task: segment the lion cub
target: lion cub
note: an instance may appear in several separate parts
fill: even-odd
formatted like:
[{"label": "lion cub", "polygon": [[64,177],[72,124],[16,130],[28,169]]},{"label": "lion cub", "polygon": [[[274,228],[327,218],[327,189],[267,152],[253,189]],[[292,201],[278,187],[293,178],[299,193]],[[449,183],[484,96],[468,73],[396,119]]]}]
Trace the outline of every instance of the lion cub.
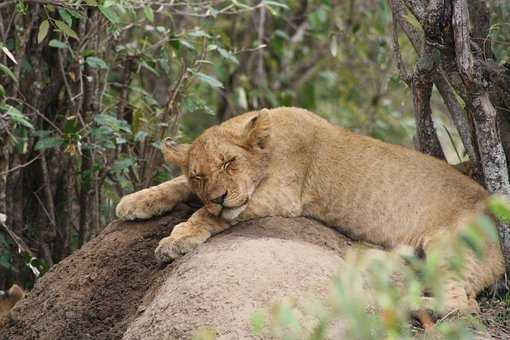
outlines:
[{"label": "lion cub", "polygon": [[[164,140],[162,150],[166,160],[181,167],[183,175],[165,183],[123,197],[117,207],[117,216],[123,220],[145,219],[168,212],[179,202],[187,200],[192,192],[202,200],[205,206],[197,211],[185,222],[175,226],[170,236],[161,240],[155,252],[159,262],[169,262],[193,249],[214,235],[241,221],[266,216],[310,217],[336,228],[356,239],[367,241],[391,249],[401,245],[411,246],[428,254],[431,249],[440,247],[443,239],[460,231],[488,197],[488,193],[479,185],[444,162],[401,146],[388,144],[335,126],[311,112],[296,108],[277,108],[246,113],[208,129],[191,144],[178,144],[169,139]],[[466,261],[463,279],[446,271],[445,312],[453,311],[472,312],[477,310],[476,295],[484,288],[496,281],[504,270],[503,259],[499,243],[486,241],[488,255],[483,263],[472,256]]]},{"label": "lion cub", "polygon": [[24,290],[20,286],[13,284],[10,289],[6,292],[0,290],[0,317],[1,317],[8,313],[17,302],[23,298],[24,298],[25,294]]}]

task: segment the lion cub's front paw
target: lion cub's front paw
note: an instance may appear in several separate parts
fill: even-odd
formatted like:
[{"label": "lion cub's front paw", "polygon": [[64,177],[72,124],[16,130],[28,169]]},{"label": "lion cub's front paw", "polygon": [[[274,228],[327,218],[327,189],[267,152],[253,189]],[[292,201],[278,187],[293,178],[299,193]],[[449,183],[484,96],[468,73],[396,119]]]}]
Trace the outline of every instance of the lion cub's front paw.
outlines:
[{"label": "lion cub's front paw", "polygon": [[117,217],[123,220],[147,219],[155,215],[146,205],[143,199],[136,193],[125,196],[121,199],[116,208],[116,213]]},{"label": "lion cub's front paw", "polygon": [[168,263],[185,254],[191,251],[207,240],[211,235],[206,229],[189,226],[184,222],[174,227],[174,230],[170,236],[160,240],[159,244],[155,251],[155,257],[159,263]]}]

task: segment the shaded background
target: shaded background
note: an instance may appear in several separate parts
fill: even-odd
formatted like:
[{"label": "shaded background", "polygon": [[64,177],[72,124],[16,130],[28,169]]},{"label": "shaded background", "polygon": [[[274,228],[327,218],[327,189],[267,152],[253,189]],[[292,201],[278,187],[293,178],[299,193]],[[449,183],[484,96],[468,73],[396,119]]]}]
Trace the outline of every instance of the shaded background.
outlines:
[{"label": "shaded background", "polygon": [[[182,141],[191,141],[207,127],[249,110],[277,106],[300,106],[316,112],[336,124],[382,140],[414,147],[415,123],[412,91],[401,78],[394,58],[390,1],[377,0],[321,1],[176,1],[171,3],[150,0],[10,1],[0,2],[0,212],[6,217],[0,232],[0,288],[6,288],[14,281],[30,287],[38,276],[96,235],[114,216],[114,208],[120,197],[128,193],[172,178],[177,170],[163,163],[159,150],[159,142],[163,136],[173,136]],[[506,67],[510,51],[510,3],[503,0],[482,1],[489,16],[487,34],[479,45],[488,46],[498,67]],[[450,163],[459,163],[468,159],[447,109],[434,89],[431,101],[432,115],[445,156]],[[412,69],[419,57],[404,34],[398,33],[403,61]],[[423,35],[421,24],[408,9],[402,18]],[[464,103],[461,94],[456,94],[459,103]],[[482,17],[485,11],[478,11],[475,15]]]}]

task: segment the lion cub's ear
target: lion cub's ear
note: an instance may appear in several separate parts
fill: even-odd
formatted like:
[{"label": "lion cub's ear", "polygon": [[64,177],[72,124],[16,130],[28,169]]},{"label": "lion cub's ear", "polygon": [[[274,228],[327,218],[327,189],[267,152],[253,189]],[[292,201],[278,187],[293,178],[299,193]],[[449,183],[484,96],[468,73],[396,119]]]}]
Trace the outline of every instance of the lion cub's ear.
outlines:
[{"label": "lion cub's ear", "polygon": [[170,138],[164,138],[162,145],[162,150],[165,160],[171,163],[182,167],[186,167],[188,162],[188,152],[190,148],[191,144],[179,144],[174,141]]},{"label": "lion cub's ear", "polygon": [[263,109],[253,117],[249,121],[245,127],[243,134],[244,142],[246,145],[254,149],[263,150],[267,148],[270,136],[271,125],[270,114],[268,109]]}]

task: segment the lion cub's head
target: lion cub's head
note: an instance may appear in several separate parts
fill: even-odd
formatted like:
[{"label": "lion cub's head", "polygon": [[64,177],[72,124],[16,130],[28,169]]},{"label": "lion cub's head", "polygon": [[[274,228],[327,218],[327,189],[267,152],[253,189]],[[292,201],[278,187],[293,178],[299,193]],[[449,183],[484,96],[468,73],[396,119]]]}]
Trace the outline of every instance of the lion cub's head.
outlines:
[{"label": "lion cub's head", "polygon": [[225,126],[221,125],[209,128],[191,144],[177,144],[168,138],[164,140],[162,149],[166,160],[181,167],[184,174],[187,178],[193,191],[203,202],[206,208],[211,214],[222,217],[227,220],[235,219],[245,208],[257,186],[265,176],[270,153],[270,118],[268,110],[263,110],[249,115],[240,127]]}]

